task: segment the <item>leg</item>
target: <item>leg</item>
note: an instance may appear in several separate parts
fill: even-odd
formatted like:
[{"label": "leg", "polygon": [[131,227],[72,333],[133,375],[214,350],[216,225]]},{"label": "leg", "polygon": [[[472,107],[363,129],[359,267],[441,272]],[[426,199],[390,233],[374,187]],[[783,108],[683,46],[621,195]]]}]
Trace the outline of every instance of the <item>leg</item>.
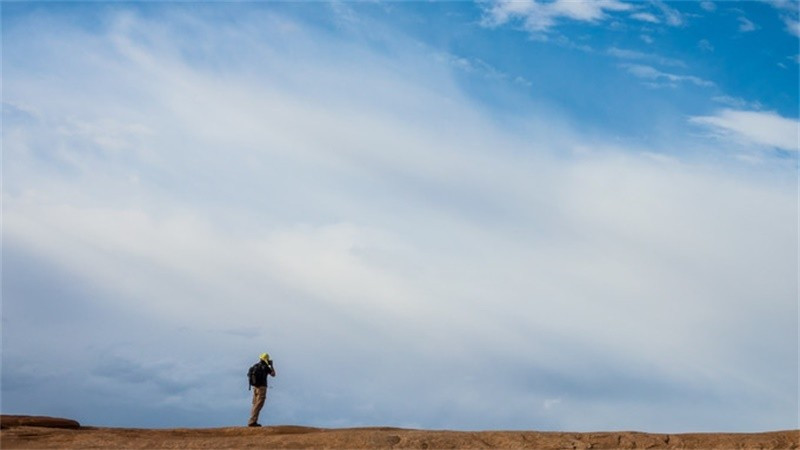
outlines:
[{"label": "leg", "polygon": [[251,415],[249,420],[248,425],[253,425],[258,423],[258,417],[262,408],[263,408],[265,402],[267,389],[265,385],[264,387],[253,387],[253,399],[252,404]]}]

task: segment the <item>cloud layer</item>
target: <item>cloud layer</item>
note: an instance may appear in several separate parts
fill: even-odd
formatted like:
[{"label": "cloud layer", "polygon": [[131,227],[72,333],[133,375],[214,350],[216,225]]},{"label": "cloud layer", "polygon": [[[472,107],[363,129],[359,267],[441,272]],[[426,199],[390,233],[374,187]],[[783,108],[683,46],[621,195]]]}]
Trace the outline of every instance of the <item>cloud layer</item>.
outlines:
[{"label": "cloud layer", "polygon": [[[451,69],[418,43],[387,30],[372,35],[371,46],[261,8],[222,22],[211,5],[192,13],[175,6],[156,18],[120,7],[103,14],[100,28],[73,25],[67,16],[35,15],[4,29],[3,388],[4,411],[64,414],[88,423],[161,426],[238,424],[247,418],[246,367],[264,350],[275,356],[279,373],[267,407],[268,421],[326,426],[372,424],[441,428],[636,429],[648,431],[753,430],[793,427],[797,419],[797,197],[792,173],[737,172],[701,161],[679,161],[639,149],[597,142],[552,114],[531,114],[524,129],[499,122],[460,90]],[[506,7],[546,8],[549,19],[597,20],[625,5],[613,3],[502,4]],[[742,129],[742,116],[732,111],[694,122],[735,130],[754,140],[775,138]],[[774,145],[788,145],[782,132]]]},{"label": "cloud layer", "polygon": [[717,133],[745,144],[752,144],[765,146],[793,152],[797,152],[800,147],[800,123],[796,120],[783,117],[774,112],[724,109],[711,116],[699,116],[690,118],[691,122],[705,126]]},{"label": "cloud layer", "polygon": [[540,32],[547,30],[556,24],[558,20],[564,19],[588,22],[595,22],[604,20],[608,18],[607,12],[616,11],[627,11],[633,8],[631,5],[617,0],[599,0],[592,2],[575,2],[567,0],[559,0],[552,2],[545,2],[534,0],[517,1],[513,0],[503,0],[492,2],[486,13],[484,24],[490,26],[496,26],[504,24],[510,21],[520,20],[527,31]]}]

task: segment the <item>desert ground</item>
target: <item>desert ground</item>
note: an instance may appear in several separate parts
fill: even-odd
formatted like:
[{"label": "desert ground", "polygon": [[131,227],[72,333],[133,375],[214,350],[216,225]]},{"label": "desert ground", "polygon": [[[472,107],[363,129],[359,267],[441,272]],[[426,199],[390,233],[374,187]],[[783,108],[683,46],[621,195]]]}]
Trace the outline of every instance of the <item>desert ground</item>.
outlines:
[{"label": "desert ground", "polygon": [[387,427],[330,429],[283,425],[258,428],[234,427],[195,429],[143,429],[82,426],[74,420],[46,417],[1,415],[0,420],[0,445],[3,449],[24,448],[71,448],[90,449],[145,448],[150,449],[173,448],[282,448],[305,449],[413,448],[417,449],[488,448],[582,449],[659,448],[694,449],[800,449],[800,430],[779,431],[759,433],[720,433],[654,434],[635,432],[591,432],[585,433],[518,431],[480,431],[472,432],[404,429]]}]

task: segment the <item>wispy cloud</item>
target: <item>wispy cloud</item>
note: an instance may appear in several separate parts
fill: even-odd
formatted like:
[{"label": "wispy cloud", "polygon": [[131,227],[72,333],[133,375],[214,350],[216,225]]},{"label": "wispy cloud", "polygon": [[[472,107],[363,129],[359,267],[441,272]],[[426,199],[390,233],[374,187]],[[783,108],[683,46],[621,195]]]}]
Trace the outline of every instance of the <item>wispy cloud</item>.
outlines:
[{"label": "wispy cloud", "polygon": [[650,66],[637,64],[622,64],[621,67],[627,70],[631,74],[643,80],[647,80],[655,87],[677,87],[679,83],[689,83],[703,87],[709,87],[714,86],[713,82],[691,75],[679,75],[671,73],[663,72]]},{"label": "wispy cloud", "polygon": [[735,97],[724,95],[712,97],[712,101],[723,104],[736,109],[742,110],[746,109],[751,110],[760,110],[763,106],[760,102],[756,101],[748,101],[739,97]]},{"label": "wispy cloud", "polygon": [[509,80],[521,86],[531,86],[532,82],[519,75],[514,76],[499,70],[493,66],[478,58],[466,58],[447,53],[438,53],[434,55],[436,59],[450,66],[462,71],[480,76],[488,80]]},{"label": "wispy cloud", "polygon": [[761,0],[767,3],[778,9],[787,10],[797,10],[797,5],[796,1],[792,0]]},{"label": "wispy cloud", "polygon": [[630,17],[636,20],[652,23],[660,23],[660,21],[657,17],[650,13],[644,12],[639,12],[630,15]]},{"label": "wispy cloud", "polygon": [[740,32],[749,32],[753,31],[757,29],[757,26],[751,21],[747,18],[743,16],[738,17],[739,24],[739,28],[738,28]]},{"label": "wispy cloud", "polygon": [[709,0],[704,0],[700,2],[700,4],[701,8],[707,11],[711,12],[716,10],[716,6],[714,2]]},{"label": "wispy cloud", "polygon": [[783,20],[786,26],[786,31],[795,36],[800,37],[800,20],[788,16],[784,16]]},{"label": "wispy cloud", "polygon": [[553,2],[545,2],[534,0],[494,0],[484,10],[483,25],[492,27],[502,25],[510,22],[519,21],[526,30],[533,32],[545,32],[557,24],[559,20],[570,20],[588,22],[599,22],[609,18],[608,12],[625,11],[632,9],[632,5],[616,0],[598,0],[591,2],[576,2],[568,0],[557,0]]},{"label": "wispy cloud", "polygon": [[647,61],[650,62],[665,66],[682,67],[686,67],[686,65],[683,61],[676,59],[663,57],[659,55],[615,47],[611,47],[607,51],[608,54],[617,58],[631,60]]},{"label": "wispy cloud", "polygon": [[800,129],[800,123],[795,119],[783,117],[774,112],[766,111],[756,111],[724,109],[711,116],[696,116],[689,119],[693,123],[707,127],[716,133],[741,143],[766,146],[794,152],[798,152],[798,133]]},{"label": "wispy cloud", "polygon": [[781,18],[786,26],[785,30],[790,34],[800,37],[800,9],[796,0],[764,0],[775,8],[780,12]]},{"label": "wispy cloud", "polygon": [[661,12],[664,17],[666,23],[671,26],[680,26],[684,25],[685,21],[683,14],[678,10],[669,6],[664,2],[660,0],[654,0],[653,3]]},{"label": "wispy cloud", "polygon": [[708,39],[700,39],[702,40],[698,41],[697,47],[701,50],[707,52],[712,52],[716,49],[715,48]]}]

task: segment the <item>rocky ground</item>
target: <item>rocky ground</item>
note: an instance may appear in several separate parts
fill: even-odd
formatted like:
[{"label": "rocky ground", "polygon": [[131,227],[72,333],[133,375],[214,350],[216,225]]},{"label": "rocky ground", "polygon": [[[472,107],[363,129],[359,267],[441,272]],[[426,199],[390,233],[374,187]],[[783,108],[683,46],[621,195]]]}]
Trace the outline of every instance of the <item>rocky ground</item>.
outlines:
[{"label": "rocky ground", "polygon": [[368,428],[328,429],[294,426],[274,426],[259,428],[236,427],[197,429],[143,429],[109,428],[83,426],[72,420],[56,418],[0,415],[0,445],[3,449],[20,448],[101,448],[105,449],[128,448],[291,448],[338,449],[387,448],[442,449],[449,448],[508,448],[575,449],[664,448],[699,449],[800,449],[800,430],[753,433],[722,433],[654,434],[634,432],[596,432],[584,433],[517,431],[491,431],[469,432],[403,429],[382,427]]}]

